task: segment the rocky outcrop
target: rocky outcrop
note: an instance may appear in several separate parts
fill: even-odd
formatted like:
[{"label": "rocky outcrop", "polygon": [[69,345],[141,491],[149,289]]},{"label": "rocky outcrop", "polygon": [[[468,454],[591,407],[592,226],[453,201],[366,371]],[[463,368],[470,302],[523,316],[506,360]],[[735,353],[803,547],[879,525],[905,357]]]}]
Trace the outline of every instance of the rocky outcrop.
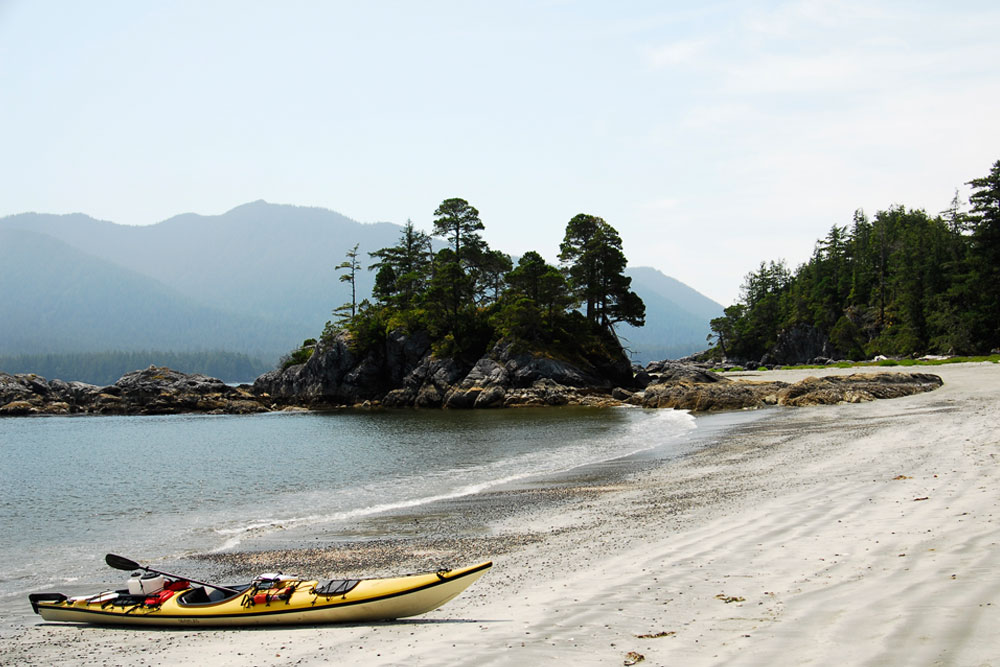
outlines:
[{"label": "rocky outcrop", "polygon": [[776,400],[768,401],[767,397],[773,395],[773,384],[757,385],[742,382],[726,381],[718,383],[695,383],[688,381],[651,384],[643,392],[634,394],[629,402],[648,408],[672,408],[703,412],[757,408],[770,404],[776,404]]},{"label": "rocky outcrop", "polygon": [[686,382],[704,384],[724,382],[726,378],[709,370],[707,366],[666,360],[647,364],[644,371],[649,377],[649,383],[667,383]]},{"label": "rocky outcrop", "polygon": [[324,408],[353,405],[461,409],[574,405],[601,406],[630,404],[648,408],[676,408],[702,412],[755,408],[771,405],[799,406],[858,402],[898,397],[931,390],[942,384],[937,375],[895,372],[807,378],[797,383],[747,381],[730,379],[694,365],[659,361],[641,369],[632,383],[629,366],[600,370],[593,364],[530,354],[507,343],[497,344],[488,354],[472,363],[433,357],[429,338],[392,335],[384,346],[360,358],[353,354],[346,338],[340,337],[317,349],[307,363],[263,375],[251,386],[232,387],[215,378],[153,366],[126,374],[113,385],[102,387],[79,382],[48,381],[36,375],[0,375],[0,417],[48,414],[119,414],[142,415],[184,413],[242,414],[281,409]]},{"label": "rocky outcrop", "polygon": [[0,372],[0,416],[21,416],[43,414],[99,414],[138,415],[188,413],[243,414],[266,411],[265,406],[245,388],[232,387],[217,379],[197,374],[187,374],[162,367],[151,366],[144,370],[127,373],[113,385],[102,387],[79,382],[48,381],[40,376],[28,374],[10,375]]},{"label": "rocky outcrop", "polygon": [[940,376],[920,373],[883,373],[869,374],[859,373],[846,376],[810,377],[796,383],[735,381],[724,378],[708,382],[698,382],[687,379],[649,384],[643,392],[638,392],[629,399],[630,403],[650,408],[676,408],[702,412],[722,410],[757,408],[769,405],[802,406],[865,402],[878,399],[899,397],[933,390],[942,385]]},{"label": "rocky outcrop", "polygon": [[393,331],[382,345],[372,349],[361,359],[351,351],[350,339],[345,332],[319,345],[306,363],[260,376],[253,386],[253,392],[276,407],[292,404],[320,407],[378,402],[385,407],[456,408],[486,408],[532,405],[590,404],[610,399],[611,392],[618,386],[632,386],[632,371],[626,359],[568,360],[529,352],[507,341],[501,341],[479,359],[471,360],[434,357],[427,334],[406,335]]},{"label": "rocky outcrop", "polygon": [[836,359],[844,357],[833,346],[826,334],[814,326],[799,324],[780,331],[774,347],[759,362],[766,365],[780,365],[807,364],[818,358]]},{"label": "rocky outcrop", "polygon": [[783,388],[778,392],[777,401],[779,405],[800,406],[866,402],[877,399],[895,398],[933,390],[943,385],[941,378],[936,375],[921,373],[887,373],[865,374],[858,373],[846,376],[811,377],[789,386]]},{"label": "rocky outcrop", "polygon": [[598,365],[578,360],[574,362],[529,352],[503,341],[475,362],[435,358],[427,336],[408,337],[395,332],[378,348],[359,359],[352,354],[346,333],[318,347],[307,363],[267,374],[256,380],[253,391],[274,409],[290,405],[318,408],[341,405],[376,404],[389,407],[449,408],[456,409],[575,405],[620,405],[626,403],[651,408],[678,408],[701,412],[754,408],[770,405],[807,405],[863,401],[927,391],[940,385],[938,376],[899,373],[861,374],[844,377],[811,378],[792,385],[780,382],[747,382],[726,378],[701,365],[668,361],[654,362],[634,372],[626,363]]}]

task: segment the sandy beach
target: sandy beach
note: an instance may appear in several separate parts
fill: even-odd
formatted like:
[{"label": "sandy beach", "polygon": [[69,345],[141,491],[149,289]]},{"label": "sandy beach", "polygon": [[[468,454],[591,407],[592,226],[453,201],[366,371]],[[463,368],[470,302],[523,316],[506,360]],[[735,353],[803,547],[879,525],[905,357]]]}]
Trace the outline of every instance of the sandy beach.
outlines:
[{"label": "sandy beach", "polygon": [[[551,494],[553,502],[532,502],[497,514],[488,535],[437,536],[437,541],[411,540],[377,567],[378,571],[408,571],[445,557],[456,566],[492,556],[496,567],[464,594],[433,613],[412,620],[371,625],[244,630],[137,630],[43,624],[37,616],[0,647],[0,664],[213,665],[323,664],[408,665],[638,664],[647,665],[1000,665],[1000,365],[987,363],[916,369],[941,375],[945,386],[925,394],[861,404],[766,410],[761,418],[726,431],[691,456],[656,466],[644,466],[602,482],[533,490],[533,498]],[[791,381],[813,375],[858,372],[856,368],[739,374]],[[292,566],[313,563],[308,573],[321,576],[337,555],[302,552]]]}]

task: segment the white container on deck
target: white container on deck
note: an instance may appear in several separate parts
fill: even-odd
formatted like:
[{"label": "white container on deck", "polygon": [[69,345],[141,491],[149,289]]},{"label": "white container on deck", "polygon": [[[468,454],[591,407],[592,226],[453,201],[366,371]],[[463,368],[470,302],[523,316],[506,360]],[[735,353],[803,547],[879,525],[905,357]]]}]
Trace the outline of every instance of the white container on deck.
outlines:
[{"label": "white container on deck", "polygon": [[165,587],[165,577],[162,575],[150,572],[143,575],[140,580],[141,588],[141,594],[147,595],[151,595],[160,591]]}]

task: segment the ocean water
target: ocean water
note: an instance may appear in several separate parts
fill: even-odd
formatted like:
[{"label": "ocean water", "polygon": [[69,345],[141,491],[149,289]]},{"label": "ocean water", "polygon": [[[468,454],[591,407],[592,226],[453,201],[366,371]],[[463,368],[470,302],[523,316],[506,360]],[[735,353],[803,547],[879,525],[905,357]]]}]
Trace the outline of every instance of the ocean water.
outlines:
[{"label": "ocean water", "polygon": [[[273,531],[301,528],[312,531],[341,530],[364,517],[521,483],[531,483],[568,471],[635,455],[670,458],[688,450],[697,422],[688,413],[668,410],[559,408],[485,411],[356,411],[238,416],[55,417],[0,419],[0,615],[25,606],[26,593],[48,589],[72,593],[75,582],[93,582],[108,551],[146,562],[167,562],[190,554],[251,547]],[[123,574],[110,571],[111,581]]]}]

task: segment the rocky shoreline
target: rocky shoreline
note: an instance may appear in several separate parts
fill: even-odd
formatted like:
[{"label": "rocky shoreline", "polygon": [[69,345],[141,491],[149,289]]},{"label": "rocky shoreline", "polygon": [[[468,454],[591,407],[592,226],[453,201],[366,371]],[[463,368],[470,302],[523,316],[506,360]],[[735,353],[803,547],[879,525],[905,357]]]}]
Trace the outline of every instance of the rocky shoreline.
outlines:
[{"label": "rocky shoreline", "polygon": [[923,373],[883,372],[808,378],[794,383],[728,378],[691,364],[655,361],[637,372],[619,376],[620,384],[564,361],[502,351],[494,357],[481,359],[466,370],[453,360],[421,357],[393,388],[365,382],[358,363],[336,363],[331,356],[344,360],[344,348],[333,354],[317,353],[305,364],[265,374],[252,385],[231,386],[217,379],[154,366],[128,373],[112,385],[101,387],[80,382],[49,381],[37,375],[0,373],[0,416],[63,415],[155,415],[189,413],[214,414],[247,414],[287,410],[318,410],[342,408],[431,408],[468,409],[575,405],[604,407],[630,405],[648,408],[672,408],[703,412],[760,408],[773,405],[794,406],[863,402],[930,391],[942,385],[940,376]]},{"label": "rocky shoreline", "polygon": [[56,379],[50,381],[33,374],[10,375],[0,372],[0,416],[58,415],[81,414],[106,415],[147,415],[189,413],[228,414],[247,414],[269,411],[246,387],[232,387],[218,379],[198,374],[186,374],[163,367],[151,366],[144,370],[127,373],[114,384],[102,387],[81,382],[66,382]]}]

